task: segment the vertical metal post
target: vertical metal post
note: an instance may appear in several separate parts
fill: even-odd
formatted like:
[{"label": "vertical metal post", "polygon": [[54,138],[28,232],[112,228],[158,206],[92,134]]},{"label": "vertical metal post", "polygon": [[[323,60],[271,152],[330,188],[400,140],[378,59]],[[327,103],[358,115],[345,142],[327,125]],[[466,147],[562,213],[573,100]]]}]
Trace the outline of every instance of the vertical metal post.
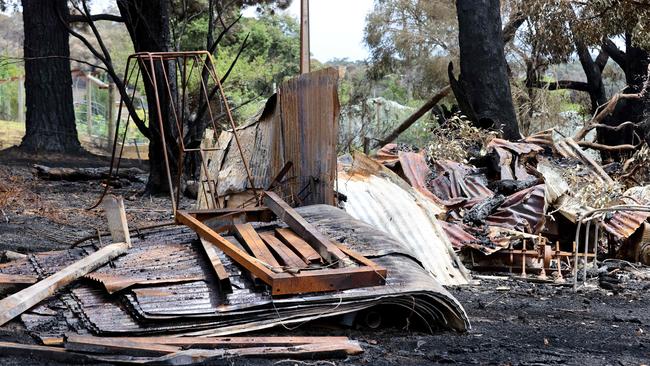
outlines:
[{"label": "vertical metal post", "polygon": [[87,131],[89,138],[92,134],[92,124],[93,120],[92,103],[92,82],[91,80],[88,76],[86,79],[86,83],[87,111]]},{"label": "vertical metal post", "polygon": [[115,128],[116,124],[114,110],[113,110],[115,102],[115,98],[114,94],[115,88],[115,84],[110,81],[108,88],[108,100],[107,111],[108,117],[107,115],[108,124],[107,133],[108,149],[112,149],[114,147],[112,146],[114,139],[116,133]]},{"label": "vertical metal post", "polygon": [[300,39],[300,74],[310,73],[310,48],[309,25],[309,0],[301,0],[301,16]]},{"label": "vertical metal post", "polygon": [[19,122],[24,122],[25,120],[25,97],[24,78],[19,78],[18,81],[18,99],[17,114],[18,112],[17,118]]}]

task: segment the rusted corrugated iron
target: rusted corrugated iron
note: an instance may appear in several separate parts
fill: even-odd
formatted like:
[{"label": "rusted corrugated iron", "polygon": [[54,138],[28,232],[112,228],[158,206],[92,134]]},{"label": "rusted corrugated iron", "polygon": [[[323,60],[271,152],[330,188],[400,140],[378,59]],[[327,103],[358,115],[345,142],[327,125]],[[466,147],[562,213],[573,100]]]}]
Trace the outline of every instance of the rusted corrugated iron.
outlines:
[{"label": "rusted corrugated iron", "polygon": [[519,231],[532,234],[536,234],[540,232],[544,224],[545,212],[545,206],[544,183],[536,186],[517,192],[507,197],[505,202],[492,214],[487,217],[485,221],[489,225],[500,226]]},{"label": "rusted corrugated iron", "polygon": [[437,177],[429,182],[432,192],[439,198],[445,200],[450,200],[460,198],[466,198],[476,202],[492,196],[494,194],[487,186],[487,179],[475,168],[457,162],[446,160],[439,160],[434,162],[434,166]]},{"label": "rusted corrugated iron", "polygon": [[[281,324],[300,323],[319,318],[353,312],[377,305],[388,304],[405,307],[421,315],[424,322],[433,328],[442,327],[463,331],[469,327],[467,317],[459,303],[423,268],[412,253],[393,237],[351,217],[333,206],[319,205],[297,208],[299,214],[321,231],[368,257],[391,273],[385,286],[375,286],[328,293],[308,294],[272,299],[268,291],[260,290],[240,267],[219,251],[219,256],[232,281],[234,291],[230,294],[221,293],[211,270],[202,265],[196,266],[204,272],[205,280],[166,284],[140,283],[109,296],[104,287],[90,281],[78,283],[22,316],[29,330],[44,336],[60,336],[67,332],[89,332],[99,335],[141,335],[167,333],[191,335],[225,335],[270,327]],[[146,249],[165,243],[171,247],[195,244],[188,228],[174,228],[153,232],[143,232],[144,238],[133,238],[133,252],[146,254]],[[68,251],[36,255],[33,267],[21,262],[14,268],[9,265],[2,266],[0,271],[34,274],[41,267],[40,258],[53,263],[63,262],[80,254],[86,250],[79,248]],[[150,274],[159,273],[158,277],[174,275],[169,272],[174,266],[152,266]],[[164,260],[171,263],[187,254],[184,249],[168,253]],[[120,273],[121,264],[117,263],[116,273]],[[61,309],[67,309],[71,312],[63,314]]]},{"label": "rusted corrugated iron", "polygon": [[[263,111],[249,123],[237,129],[243,152],[258,190],[264,189],[288,161],[293,163],[284,180],[278,185],[279,193],[293,203],[304,205],[322,203],[335,205],[333,189],[336,172],[336,146],[338,135],[339,102],[337,93],[338,71],[333,68],[326,68],[312,73],[304,74],[282,83],[277,94],[269,98]],[[216,190],[223,204],[224,197],[231,196],[227,207],[237,207],[253,196],[246,192],[251,189],[239,151],[235,149],[231,131],[223,131],[216,143],[219,150],[205,153],[209,177],[217,177]],[[200,206],[205,206],[205,190],[210,188],[203,184],[198,195]],[[205,141],[206,147],[214,147],[210,142]]]}]

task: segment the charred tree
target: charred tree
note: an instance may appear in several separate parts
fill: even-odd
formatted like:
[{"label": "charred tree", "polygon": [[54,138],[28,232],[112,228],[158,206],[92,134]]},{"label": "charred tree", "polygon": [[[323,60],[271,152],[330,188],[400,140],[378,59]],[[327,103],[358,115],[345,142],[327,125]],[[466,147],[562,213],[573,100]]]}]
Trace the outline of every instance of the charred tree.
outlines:
[{"label": "charred tree", "polygon": [[500,14],[500,0],[457,0],[456,4],[459,27],[460,69],[460,84],[472,110],[470,114],[474,116],[476,122],[480,127],[501,129],[505,138],[513,141],[521,138],[512,99],[505,56]]},{"label": "charred tree", "polygon": [[24,32],[25,83],[26,99],[26,133],[20,146],[28,151],[45,152],[75,153],[82,151],[76,129],[73,102],[69,44],[69,34],[58,18],[58,14],[68,14],[67,0],[40,1],[36,0],[22,0]]},{"label": "charred tree", "polygon": [[[163,132],[166,141],[172,179],[176,181],[178,170],[179,149],[176,142],[175,129],[172,125],[172,105],[174,101],[169,98],[169,93],[164,82],[163,67],[167,68],[166,75],[175,75],[174,68],[168,62],[162,63],[158,61],[154,63],[153,70],[149,63],[140,63],[148,106],[148,131],[150,135],[149,152],[149,163],[150,173],[146,189],[151,193],[161,193],[169,191],[162,141]],[[134,46],[135,52],[166,52],[170,51],[171,40],[169,19],[170,15],[170,2],[166,0],[118,0],[117,4]],[[161,110],[164,131],[160,131],[158,105]],[[155,97],[156,91],[151,77],[157,78],[158,102]],[[171,82],[172,95],[175,95],[175,85]]]}]

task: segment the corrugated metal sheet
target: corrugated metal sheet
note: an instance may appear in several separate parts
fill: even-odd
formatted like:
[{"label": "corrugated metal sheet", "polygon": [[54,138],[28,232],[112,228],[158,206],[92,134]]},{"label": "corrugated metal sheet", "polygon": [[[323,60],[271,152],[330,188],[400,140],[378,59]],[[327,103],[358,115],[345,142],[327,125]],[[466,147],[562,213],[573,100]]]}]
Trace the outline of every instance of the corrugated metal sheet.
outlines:
[{"label": "corrugated metal sheet", "polygon": [[536,234],[540,232],[544,224],[545,212],[545,185],[541,184],[536,186],[517,192],[507,197],[506,201],[492,214],[485,219],[486,224],[496,226],[500,226],[520,231],[525,233]]},{"label": "corrugated metal sheet", "polygon": [[[461,305],[427,272],[402,243],[393,237],[351,217],[342,210],[324,204],[297,208],[300,214],[320,230],[341,241],[387,269],[389,274],[386,285],[327,293],[309,294],[272,299],[267,292],[255,289],[250,281],[239,281],[235,278],[242,272],[232,272],[232,263],[223,255],[222,259],[237,288],[229,298],[221,297],[208,274],[208,281],[195,281],[182,284],[137,286],[109,296],[104,289],[91,282],[79,283],[60,294],[60,301],[52,298],[46,302],[47,307],[41,307],[23,315],[27,328],[35,333],[53,335],[71,328],[65,317],[59,316],[62,308],[71,309],[71,318],[78,319],[79,326],[99,335],[139,335],[165,333],[184,335],[224,335],[266,328],[282,324],[291,324],[360,310],[377,305],[392,305],[407,308],[432,328],[447,328],[462,331],[469,328],[469,321]],[[187,230],[176,228],[174,232],[166,231],[169,236],[181,235]],[[152,245],[144,241],[134,240],[134,247]]]},{"label": "corrugated metal sheet", "polygon": [[439,160],[434,162],[434,166],[437,177],[429,182],[434,194],[438,197],[444,200],[449,200],[459,198],[467,198],[472,202],[477,202],[492,196],[495,194],[487,187],[487,178],[475,168],[457,162],[446,160]]},{"label": "corrugated metal sheet", "polygon": [[468,274],[456,255],[449,240],[435,218],[440,213],[438,208],[391,171],[358,152],[354,157],[352,164],[339,171],[339,179],[338,190],[347,197],[344,207],[347,212],[354,217],[397,237],[411,253],[422,262],[424,267],[443,285],[456,285],[468,283]]},{"label": "corrugated metal sheet", "polygon": [[[296,203],[303,205],[322,203],[335,204],[333,189],[336,170],[336,146],[338,135],[339,104],[337,91],[338,71],[332,67],[301,75],[285,82],[280,87],[279,92],[268,100],[264,110],[251,122],[237,129],[238,135],[244,155],[252,174],[256,189],[264,189],[288,161],[294,164],[285,177],[286,181],[278,186],[282,197],[298,197]],[[214,180],[217,176],[216,191],[220,197],[244,192],[251,188],[240,154],[232,137],[232,131],[222,131],[218,141],[219,151],[206,153],[206,162],[209,174]],[[199,197],[203,204],[206,186],[200,186]],[[209,141],[205,141],[204,146],[214,146]]]}]

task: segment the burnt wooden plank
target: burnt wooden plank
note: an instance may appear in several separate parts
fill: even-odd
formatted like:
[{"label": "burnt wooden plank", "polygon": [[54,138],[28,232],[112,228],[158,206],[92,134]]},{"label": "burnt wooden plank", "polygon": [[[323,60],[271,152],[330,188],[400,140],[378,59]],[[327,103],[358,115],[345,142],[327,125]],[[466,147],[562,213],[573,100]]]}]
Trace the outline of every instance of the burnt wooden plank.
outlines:
[{"label": "burnt wooden plank", "polygon": [[155,344],[181,347],[186,348],[190,347],[211,348],[229,348],[252,347],[293,346],[308,344],[327,343],[339,343],[349,341],[349,338],[344,336],[260,336],[248,337],[244,336],[236,337],[184,337],[162,336],[154,336],[150,337],[94,337],[111,342],[112,340],[126,341],[134,343]]},{"label": "burnt wooden plank", "polygon": [[276,232],[283,243],[284,243],[296,253],[301,259],[307,263],[317,263],[322,261],[322,259],[318,253],[306,242],[290,229],[284,228],[277,228]]},{"label": "burnt wooden plank", "polygon": [[303,271],[297,274],[281,273],[275,275],[272,290],[274,295],[283,295],[316,292],[334,291],[355,288],[385,285],[385,277],[370,267],[364,266],[365,267],[343,268],[337,268],[309,271]]},{"label": "burnt wooden plank", "polygon": [[71,334],[66,336],[64,346],[66,350],[88,353],[115,354],[146,357],[149,356],[158,356],[170,354],[180,351],[180,347],[169,345],[164,345],[140,342],[134,342],[126,339],[75,335]]},{"label": "burnt wooden plank", "polygon": [[243,250],[234,245],[200,221],[179,209],[176,213],[176,220],[180,223],[186,225],[192,229],[203,238],[216,245],[226,254],[265,283],[271,285],[273,273],[270,269],[260,265],[258,261]]},{"label": "burnt wooden plank", "polygon": [[279,219],[283,221],[296,233],[300,236],[316,250],[322,258],[329,262],[342,261],[346,259],[345,254],[328,238],[317,230],[314,226],[309,223],[299,214],[275,193],[270,191],[264,191],[264,202],[266,206],[274,212]]},{"label": "burnt wooden plank", "polygon": [[232,293],[232,289],[229,276],[218,255],[216,246],[205,239],[201,238],[200,240],[204,251],[210,262],[216,276],[217,276],[221,293]]},{"label": "burnt wooden plank", "polygon": [[279,239],[271,232],[260,232],[259,235],[272,251],[276,253],[282,260],[287,267],[296,268],[301,269],[307,267],[307,263],[304,261],[295,253],[289,248]]},{"label": "burnt wooden plank", "polygon": [[280,265],[264,242],[256,232],[251,224],[247,223],[245,224],[237,224],[234,226],[235,230],[235,236],[245,244],[256,258],[271,266],[271,267],[278,268],[282,266]]},{"label": "burnt wooden plank", "polygon": [[0,325],[4,324],[27,310],[53,294],[59,289],[67,285],[120,255],[124,254],[130,246],[126,243],[115,243],[102,248],[41,281],[10,296],[5,298],[0,301]]}]

